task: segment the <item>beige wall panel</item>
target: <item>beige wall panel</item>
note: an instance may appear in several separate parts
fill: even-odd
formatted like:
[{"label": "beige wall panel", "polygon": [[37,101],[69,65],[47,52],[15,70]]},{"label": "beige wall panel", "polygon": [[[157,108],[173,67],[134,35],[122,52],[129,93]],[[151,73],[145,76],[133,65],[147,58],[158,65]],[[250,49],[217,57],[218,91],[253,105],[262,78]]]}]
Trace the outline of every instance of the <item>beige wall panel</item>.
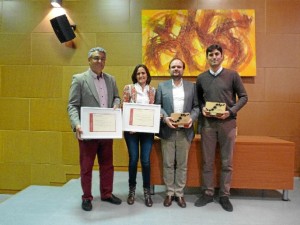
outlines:
[{"label": "beige wall panel", "polygon": [[80,168],[79,165],[64,165],[64,169],[67,176],[68,174],[71,175],[77,175],[75,176],[76,178],[79,177],[80,172]]},{"label": "beige wall panel", "polygon": [[[2,97],[2,66],[0,66],[0,97]],[[1,24],[1,20],[0,18],[0,22]]]},{"label": "beige wall panel", "polygon": [[113,145],[113,153],[114,161],[113,159],[114,165],[114,166],[123,167],[127,167],[129,162],[128,153],[126,145],[124,138],[122,139],[115,139]]},{"label": "beige wall panel", "polygon": [[0,98],[0,110],[1,114],[0,119],[0,129],[3,130],[28,130],[29,128],[29,100],[23,99],[8,99]]},{"label": "beige wall panel", "polygon": [[116,80],[117,86],[119,91],[119,95],[121,99],[123,94],[123,89],[126,84],[128,84],[132,83],[131,79],[131,75],[132,71],[129,71],[129,67],[125,66],[106,66],[104,70],[106,72],[114,76]]},{"label": "beige wall panel", "polygon": [[79,32],[124,32],[129,31],[129,8],[130,0],[124,0],[89,0],[87,5],[87,1],[65,2],[65,8],[68,8],[70,12],[69,14],[72,19],[77,25]]},{"label": "beige wall panel", "polygon": [[52,66],[3,66],[1,75],[3,84],[2,83],[1,94],[4,97],[19,97],[24,98],[28,97],[39,98],[52,98],[61,97],[62,91],[62,67]]},{"label": "beige wall panel", "polygon": [[291,110],[290,108],[292,115],[293,113],[293,117],[289,118],[292,120],[293,126],[291,126],[289,134],[289,136],[295,137],[300,139],[300,122],[300,103],[291,103]]},{"label": "beige wall panel", "polygon": [[3,22],[2,28],[2,32],[10,33],[12,32],[21,33],[25,33],[32,32],[34,29],[47,14],[50,8],[50,3],[43,1],[3,1],[2,24]]},{"label": "beige wall panel", "polygon": [[265,91],[266,100],[271,102],[293,102],[297,101],[300,102],[299,74],[300,70],[291,68],[292,69],[286,68],[267,68],[266,70]]},{"label": "beige wall panel", "polygon": [[277,68],[290,67],[299,67],[300,57],[299,53],[300,49],[299,38],[297,35],[277,35],[279,34],[273,35],[264,35],[260,32],[257,39],[257,55],[258,67],[273,67]]},{"label": "beige wall panel", "polygon": [[78,142],[75,136],[75,133],[71,132],[64,132],[62,135],[63,144],[62,147],[62,163],[65,165],[79,165],[79,149]]},{"label": "beige wall panel", "polygon": [[32,158],[30,146],[30,132],[24,131],[8,131],[2,134],[3,139],[3,143],[2,143],[4,151],[3,152],[3,161],[6,163],[16,163],[14,162],[22,163],[26,163],[30,164],[32,160]]},{"label": "beige wall panel", "polygon": [[299,15],[300,7],[300,1],[298,0],[290,0],[288,4],[286,0],[266,0],[266,17],[267,31],[268,33],[287,34],[299,34],[300,32],[300,26],[297,25],[300,23],[300,13]]},{"label": "beige wall panel", "polygon": [[238,0],[240,1],[232,0],[220,1],[216,1],[198,0],[198,8],[201,9],[254,9],[255,11],[255,21],[256,31],[260,32],[264,32],[266,28],[265,27],[265,11],[266,9],[265,4],[265,0],[250,0],[252,1],[246,0]]},{"label": "beige wall panel", "polygon": [[127,66],[134,65],[142,61],[142,53],[141,49],[142,45],[141,34],[139,33],[97,33],[97,43],[101,46],[107,50],[107,56],[106,65],[109,66],[113,65],[114,66]]},{"label": "beige wall panel", "polygon": [[[0,130],[0,164],[4,162],[4,152],[3,143],[4,141],[2,135],[3,137],[2,133],[5,131],[1,132]],[[1,6],[1,2],[0,4]]]},{"label": "beige wall panel", "polygon": [[257,71],[257,75],[254,77],[247,77],[243,78],[243,82],[247,92],[248,96],[248,101],[254,102],[257,101],[264,101],[265,99],[265,78],[264,69],[260,68],[258,68]]},{"label": "beige wall panel", "polygon": [[263,32],[256,32],[256,64],[257,68],[264,68],[265,66],[266,55],[265,51],[266,39],[266,34]]},{"label": "beige wall panel", "polygon": [[31,102],[30,126],[30,129],[34,131],[70,131],[69,124],[68,116],[66,108],[68,103],[64,100],[42,99],[32,99]]},{"label": "beige wall panel", "polygon": [[10,164],[0,164],[0,172],[1,170],[0,177],[0,189],[13,190],[21,190],[25,188],[31,184],[31,166],[30,164],[16,163],[12,163]]},{"label": "beige wall panel", "polygon": [[[170,79],[172,78],[168,76],[164,77],[153,77],[152,81],[151,82],[152,86],[156,88],[157,88],[159,83]],[[196,77],[194,77],[190,79],[187,78],[187,77],[184,79],[190,80],[188,81],[194,82],[196,81]]]},{"label": "beige wall panel", "polygon": [[30,34],[2,34],[4,33],[0,34],[0,53],[1,51],[0,58],[0,64],[3,65],[27,65],[31,63],[31,49]]},{"label": "beige wall panel", "polygon": [[85,64],[83,63],[84,66],[67,66],[63,67],[62,88],[62,96],[64,99],[68,99],[69,97],[69,93],[70,87],[72,80],[73,75],[76,74],[86,71],[89,68],[88,63],[87,57],[87,53],[84,55],[86,56],[86,60]]},{"label": "beige wall panel", "polygon": [[291,79],[295,82],[291,83],[290,81],[289,89],[290,87],[289,101],[291,102],[295,102],[300,103],[300,93],[299,82],[300,68],[299,66],[296,70],[295,74],[292,74],[291,77]]},{"label": "beige wall panel", "polygon": [[30,139],[31,163],[36,164],[53,164],[62,163],[62,137],[61,132],[31,132]]},{"label": "beige wall panel", "polygon": [[[0,31],[1,33],[3,29],[2,22],[2,16],[0,16]],[[3,10],[3,0],[1,0],[0,3],[0,11],[2,14]]]},{"label": "beige wall panel", "polygon": [[50,168],[51,170],[50,165],[42,164],[32,164],[31,167],[31,184],[36,185],[50,185],[50,173],[51,175]]},{"label": "beige wall panel", "polygon": [[131,0],[130,9],[130,31],[133,32],[141,32],[141,16],[142,10],[158,10],[179,9],[197,9],[197,1],[193,0],[184,0],[186,1],[178,0],[163,0],[165,1],[157,0],[150,0],[152,1],[144,0]]},{"label": "beige wall panel", "polygon": [[65,183],[66,181],[66,177],[65,170],[63,165],[50,165],[50,182],[53,183]]},{"label": "beige wall panel", "polygon": [[[267,136],[276,136],[274,137],[283,136],[291,136],[296,135],[291,131],[295,130],[298,125],[299,124],[294,122],[297,121],[297,113],[294,112],[295,104],[285,103],[259,103],[249,102],[238,114],[238,133],[245,135],[251,135],[260,136],[258,135]],[[282,112],[284,108],[284,113]]]},{"label": "beige wall panel", "polygon": [[76,38],[73,41],[73,47],[69,47],[65,44],[61,44],[54,33],[48,33],[50,34],[42,33],[32,33],[32,64],[47,65],[57,65],[55,66],[64,65],[64,66],[71,65],[85,65],[87,58],[87,54],[90,49],[95,46],[95,40],[96,35],[92,33],[82,33],[76,34]]}]

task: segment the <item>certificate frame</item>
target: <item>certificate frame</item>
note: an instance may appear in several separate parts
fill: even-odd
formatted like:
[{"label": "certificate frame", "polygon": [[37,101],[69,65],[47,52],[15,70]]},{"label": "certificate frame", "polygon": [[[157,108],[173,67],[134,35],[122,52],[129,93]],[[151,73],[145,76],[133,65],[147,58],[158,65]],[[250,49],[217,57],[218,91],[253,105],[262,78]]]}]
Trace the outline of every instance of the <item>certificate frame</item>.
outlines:
[{"label": "certificate frame", "polygon": [[123,103],[123,130],[126,131],[138,132],[151,133],[159,133],[160,125],[160,111],[161,107],[160,105],[152,104],[148,104],[128,103]]},{"label": "certificate frame", "polygon": [[83,132],[81,135],[81,139],[118,139],[122,138],[122,114],[121,109],[106,108],[94,107],[81,107],[81,128]]}]

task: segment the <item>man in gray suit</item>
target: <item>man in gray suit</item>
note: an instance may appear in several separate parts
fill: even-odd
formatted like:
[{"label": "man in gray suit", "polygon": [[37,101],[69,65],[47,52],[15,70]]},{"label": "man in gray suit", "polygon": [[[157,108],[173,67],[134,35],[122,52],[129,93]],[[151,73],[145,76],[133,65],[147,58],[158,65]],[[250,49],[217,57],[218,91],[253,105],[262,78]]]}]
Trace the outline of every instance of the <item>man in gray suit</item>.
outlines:
[{"label": "man in gray suit", "polygon": [[68,112],[71,123],[71,127],[76,134],[79,143],[80,157],[80,164],[81,186],[83,191],[82,200],[82,209],[86,211],[92,210],[92,202],[93,198],[91,190],[92,188],[92,171],[96,154],[98,160],[99,168],[101,200],[109,202],[117,205],[121,204],[121,200],[112,194],[113,186],[113,175],[114,173],[112,148],[113,144],[113,139],[81,139],[82,130],[80,124],[80,107],[87,107],[119,108],[120,100],[116,84],[115,77],[103,72],[106,59],[106,52],[103,48],[97,47],[91,49],[88,54],[89,69],[83,73],[74,75],[70,89],[68,108]]},{"label": "man in gray suit", "polygon": [[[156,94],[155,104],[160,104],[161,108],[162,120],[160,130],[161,145],[163,158],[163,176],[166,187],[166,197],[164,201],[164,206],[167,207],[171,205],[174,199],[180,207],[184,208],[186,207],[186,203],[184,199],[184,188],[186,183],[187,165],[189,149],[193,138],[194,138],[194,131],[193,122],[197,119],[199,112],[198,102],[194,84],[188,81],[183,80],[182,78],[185,67],[185,63],[181,59],[175,58],[171,60],[169,67],[169,71],[172,79],[159,84]],[[191,118],[188,122],[187,126],[181,128],[177,127],[171,117],[171,113],[190,113]]]}]

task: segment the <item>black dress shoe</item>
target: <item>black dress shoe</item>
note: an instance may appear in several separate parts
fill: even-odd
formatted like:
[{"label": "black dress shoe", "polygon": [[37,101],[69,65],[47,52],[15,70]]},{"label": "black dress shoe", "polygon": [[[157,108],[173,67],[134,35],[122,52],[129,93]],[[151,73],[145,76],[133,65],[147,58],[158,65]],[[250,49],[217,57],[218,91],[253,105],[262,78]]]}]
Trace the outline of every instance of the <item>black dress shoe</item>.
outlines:
[{"label": "black dress shoe", "polygon": [[201,207],[204,206],[209,203],[213,202],[213,196],[209,195],[208,195],[204,193],[205,194],[201,195],[199,199],[198,198],[194,205],[197,207]]},{"label": "black dress shoe", "polygon": [[186,208],[186,203],[184,199],[184,197],[175,197],[175,200],[180,207],[182,208]]},{"label": "black dress shoe", "polygon": [[103,199],[102,197],[101,200],[104,201],[117,205],[120,205],[122,202],[122,200],[112,194],[111,197]]},{"label": "black dress shoe", "polygon": [[166,207],[168,207],[172,205],[172,201],[174,200],[174,196],[169,196],[168,194],[165,198],[163,205]]},{"label": "black dress shoe", "polygon": [[233,211],[233,207],[230,201],[229,200],[228,196],[221,196],[219,200],[220,203],[222,207],[225,211],[231,212]]},{"label": "black dress shoe", "polygon": [[92,205],[91,200],[87,199],[84,199],[82,202],[82,209],[86,211],[91,211],[92,209]]}]

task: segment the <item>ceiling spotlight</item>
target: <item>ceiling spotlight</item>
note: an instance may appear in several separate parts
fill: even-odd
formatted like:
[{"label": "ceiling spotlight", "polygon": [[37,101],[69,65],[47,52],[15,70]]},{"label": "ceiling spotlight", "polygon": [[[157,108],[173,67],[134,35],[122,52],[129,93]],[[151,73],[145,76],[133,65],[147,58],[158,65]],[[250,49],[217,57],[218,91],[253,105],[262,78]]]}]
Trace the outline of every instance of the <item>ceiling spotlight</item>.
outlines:
[{"label": "ceiling spotlight", "polygon": [[56,8],[58,8],[62,7],[62,0],[50,0],[52,6]]}]

